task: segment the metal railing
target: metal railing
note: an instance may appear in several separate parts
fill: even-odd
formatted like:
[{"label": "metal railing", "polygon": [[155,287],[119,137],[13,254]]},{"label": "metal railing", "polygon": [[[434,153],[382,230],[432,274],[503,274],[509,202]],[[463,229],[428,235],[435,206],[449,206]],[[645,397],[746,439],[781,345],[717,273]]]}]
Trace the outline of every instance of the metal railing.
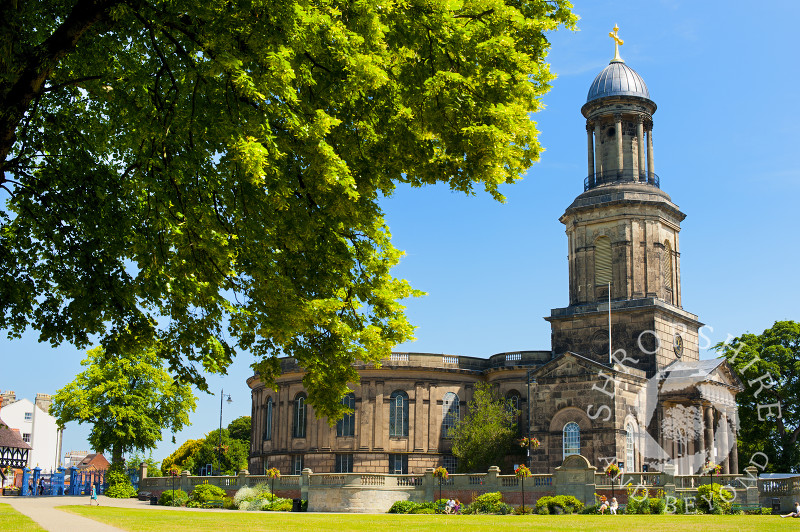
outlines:
[{"label": "metal railing", "polygon": [[660,188],[660,179],[658,175],[652,172],[647,172],[635,171],[632,169],[625,169],[621,170],[613,170],[601,172],[597,172],[585,178],[584,183],[584,192],[601,185],[617,183],[634,183],[645,184]]}]

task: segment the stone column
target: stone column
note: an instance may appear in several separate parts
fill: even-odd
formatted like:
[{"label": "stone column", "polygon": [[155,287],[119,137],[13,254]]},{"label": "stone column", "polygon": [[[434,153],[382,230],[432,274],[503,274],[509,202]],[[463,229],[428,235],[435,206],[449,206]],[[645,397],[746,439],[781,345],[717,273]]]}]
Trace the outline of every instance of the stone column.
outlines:
[{"label": "stone column", "polygon": [[622,127],[622,118],[621,114],[617,113],[614,115],[615,125],[616,138],[617,158],[617,167],[618,173],[620,176],[624,168],[623,156]]},{"label": "stone column", "polygon": [[[707,444],[705,436],[706,432],[701,425],[697,435],[696,439],[698,446],[695,451],[695,453],[700,452],[705,454],[707,449]],[[698,403],[696,406],[698,413],[699,420],[697,421],[702,421],[704,412],[702,403]],[[699,466],[702,466],[702,463],[698,464],[696,458],[692,464],[692,470],[689,474],[695,474],[697,471]],[[697,456],[694,453],[693,456]]]},{"label": "stone column", "polygon": [[593,135],[593,130],[594,126],[591,122],[587,121],[586,125],[587,137],[587,142],[588,156],[587,160],[588,164],[588,172],[587,176],[589,177],[590,185],[594,177],[594,158]]},{"label": "stone column", "polygon": [[594,132],[595,144],[594,148],[595,162],[594,168],[595,176],[595,182],[598,175],[602,175],[604,169],[602,163],[602,152],[600,144],[601,144],[602,134],[601,124],[599,122],[595,122],[594,127]]},{"label": "stone column", "polygon": [[714,421],[713,408],[710,406],[705,406],[704,409],[705,437],[705,448],[707,456],[707,461],[712,463],[715,461],[714,444]]},{"label": "stone column", "polygon": [[650,179],[652,174],[654,174],[654,167],[653,144],[653,134],[652,123],[649,125],[647,137],[648,141],[647,150],[647,160],[648,174],[648,179]]},{"label": "stone column", "polygon": [[641,115],[637,115],[636,119],[637,127],[637,138],[638,168],[634,180],[639,181],[639,177],[645,170],[645,164],[644,131],[644,117]]},{"label": "stone column", "polygon": [[739,474],[738,453],[738,442],[737,438],[738,432],[738,415],[735,409],[735,407],[731,410],[732,430],[730,436],[733,440],[733,445],[730,452],[730,472],[733,474]]},{"label": "stone column", "polygon": [[730,428],[728,422],[727,414],[723,408],[719,415],[719,420],[721,429],[720,440],[720,448],[725,457],[720,464],[722,467],[722,474],[730,474],[729,456],[728,452],[729,448],[729,436]]}]

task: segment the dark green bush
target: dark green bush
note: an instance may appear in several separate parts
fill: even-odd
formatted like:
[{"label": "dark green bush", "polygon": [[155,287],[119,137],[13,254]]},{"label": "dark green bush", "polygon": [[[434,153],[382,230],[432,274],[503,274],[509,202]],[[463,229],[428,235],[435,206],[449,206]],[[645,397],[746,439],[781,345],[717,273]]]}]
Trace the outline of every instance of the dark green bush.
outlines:
[{"label": "dark green bush", "polygon": [[468,514],[494,514],[505,515],[513,512],[513,508],[502,501],[502,495],[498,492],[482,494],[463,509],[461,513]]},{"label": "dark green bush", "polygon": [[209,484],[201,484],[195,486],[190,495],[187,507],[203,507],[204,504],[209,501],[219,499],[223,499],[226,495],[225,490],[217,486]]},{"label": "dark green bush", "polygon": [[104,476],[108,486],[104,494],[108,497],[113,498],[129,498],[134,497],[138,494],[132,485],[129,478],[121,465],[112,465]]},{"label": "dark green bush", "polygon": [[292,499],[282,498],[274,498],[274,499],[264,504],[261,509],[263,511],[275,511],[290,512],[293,507],[293,503]]},{"label": "dark green bush", "polygon": [[535,510],[536,513],[541,515],[552,514],[572,514],[581,511],[584,507],[583,503],[573,496],[558,495],[553,497],[545,496],[537,500]]},{"label": "dark green bush", "polygon": [[387,513],[407,514],[411,513],[418,505],[414,502],[406,500],[402,501],[398,501],[393,504]]},{"label": "dark green bush", "polygon": [[188,495],[182,490],[179,489],[174,491],[174,497],[173,494],[173,490],[167,490],[162,493],[159,499],[159,504],[166,506],[183,506],[188,500]]},{"label": "dark green bush", "polygon": [[[702,485],[698,487],[698,494],[696,502],[698,511],[703,513],[728,514],[731,512],[731,502],[725,502],[731,500],[731,495],[729,491],[725,489],[720,484],[714,483]],[[710,503],[713,503],[713,508],[710,507]]]},{"label": "dark green bush", "polygon": [[410,513],[415,514],[433,514],[437,513],[435,509],[431,508],[416,508]]}]

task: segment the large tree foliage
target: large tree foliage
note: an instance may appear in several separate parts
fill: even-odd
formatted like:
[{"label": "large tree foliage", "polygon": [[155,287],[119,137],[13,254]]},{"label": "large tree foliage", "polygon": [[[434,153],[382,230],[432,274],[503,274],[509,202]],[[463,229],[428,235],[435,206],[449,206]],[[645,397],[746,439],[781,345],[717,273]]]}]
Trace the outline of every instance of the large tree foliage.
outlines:
[{"label": "large tree foliage", "polygon": [[242,416],[231,421],[227,427],[231,438],[244,441],[249,447],[251,439],[251,416]]},{"label": "large tree foliage", "polygon": [[[745,390],[737,395],[739,422],[738,442],[740,461],[746,464],[756,452],[765,453],[769,460],[766,470],[774,472],[800,472],[800,368],[800,323],[792,321],[779,321],[759,335],[747,333],[714,347],[725,356],[736,371],[744,384]],[[764,461],[759,458],[756,462],[760,464]]]},{"label": "large tree foliage", "polygon": [[417,186],[442,182],[464,193],[480,187],[502,201],[498,185],[513,182],[538,158],[540,147],[530,113],[538,110],[552,76],[544,60],[549,44],[544,33],[575,22],[566,0],[437,0],[402,2],[215,0],[42,0],[0,2],[0,184],[8,199],[0,212],[0,327],[17,336],[29,326],[40,332],[40,340],[84,346],[97,337],[110,354],[132,338],[157,339],[159,353],[182,378],[206,389],[201,370],[224,372],[237,348],[249,350],[260,363],[255,367],[269,384],[279,370],[277,355],[293,355],[308,372],[304,382],[316,412],[333,420],[341,417],[347,382],[359,379],[351,363],[378,361],[413,333],[398,301],[417,293],[388,272],[401,255],[392,245],[378,200],[402,182]]},{"label": "large tree foliage", "polygon": [[162,438],[162,431],[166,429],[174,433],[189,424],[189,413],[195,410],[196,400],[189,385],[176,383],[162,364],[154,349],[149,349],[123,352],[115,357],[105,357],[103,349],[98,347],[89,351],[88,356],[81,364],[87,367],[76,379],[56,392],[50,410],[61,428],[71,421],[93,424],[88,440],[92,447],[101,452],[111,450],[113,464],[121,464],[123,455],[136,450],[142,451],[154,448]]},{"label": "large tree foliage", "polygon": [[503,466],[506,456],[513,450],[518,436],[517,423],[519,411],[513,408],[509,401],[500,397],[495,388],[489,384],[481,383],[476,386],[472,399],[467,406],[467,414],[459,420],[451,431],[453,441],[452,452],[458,459],[459,472],[484,472],[491,466]]}]

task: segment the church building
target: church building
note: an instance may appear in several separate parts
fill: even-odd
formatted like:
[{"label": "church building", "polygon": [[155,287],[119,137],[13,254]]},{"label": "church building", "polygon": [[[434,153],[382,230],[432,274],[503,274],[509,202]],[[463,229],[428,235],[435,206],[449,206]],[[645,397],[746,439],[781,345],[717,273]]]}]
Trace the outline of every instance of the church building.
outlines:
[{"label": "church building", "polygon": [[299,474],[304,467],[316,472],[417,473],[443,465],[453,472],[458,463],[451,453],[450,429],[465,412],[477,383],[490,383],[519,409],[521,434],[537,437],[542,445],[530,454],[532,472],[549,473],[571,454],[581,454],[600,470],[613,461],[627,471],[660,471],[666,464],[675,465],[676,474],[693,474],[710,463],[721,465],[723,473],[738,473],[736,394],[744,388],[733,370],[723,359],[699,360],[699,317],[682,308],[679,233],[685,215],[663,189],[654,165],[653,118],[657,108],[643,79],[620,58],[617,45],[614,60],[595,77],[581,111],[586,120],[587,175],[580,193],[560,217],[568,240],[569,306],[550,310],[552,344],[550,350],[501,353],[485,358],[416,353],[393,353],[378,370],[370,364],[358,368],[361,380],[343,400],[354,411],[330,427],[326,419],[316,419],[302,386],[303,369],[291,358],[282,359],[278,392],[264,386],[257,375],[248,379],[252,397],[252,431],[249,470],[255,474],[275,466],[284,474]]}]

